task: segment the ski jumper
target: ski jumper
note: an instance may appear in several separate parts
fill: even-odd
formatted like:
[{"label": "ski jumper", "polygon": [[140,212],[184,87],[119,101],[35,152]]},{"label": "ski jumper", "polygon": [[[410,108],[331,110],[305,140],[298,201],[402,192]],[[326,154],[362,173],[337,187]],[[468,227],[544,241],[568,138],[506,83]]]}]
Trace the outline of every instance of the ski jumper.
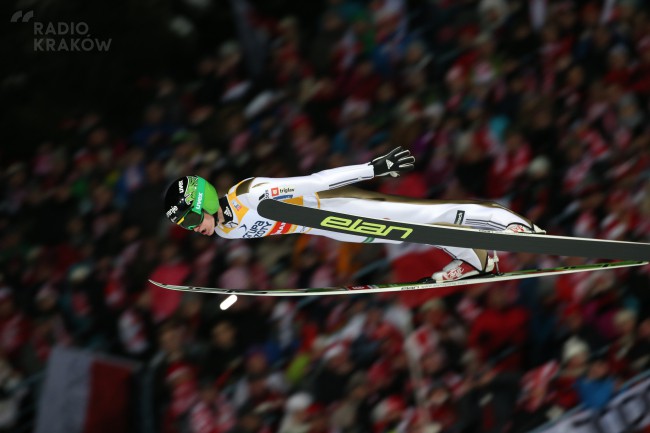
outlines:
[{"label": "ski jumper", "polygon": [[[226,222],[216,225],[215,232],[220,237],[231,239],[246,239],[285,234],[300,233],[324,236],[341,241],[361,243],[402,243],[397,241],[327,231],[270,220],[259,215],[256,210],[259,203],[266,199],[280,200],[296,205],[317,208],[354,215],[424,224],[460,225],[478,229],[500,231],[512,224],[519,224],[533,229],[532,222],[494,202],[419,200],[371,192],[348,186],[354,183],[374,178],[373,165],[360,164],[321,171],[308,176],[281,178],[258,177],[246,179],[231,188],[225,197],[219,199]],[[462,260],[480,270],[483,266],[474,249],[433,245],[442,249],[454,258]]]}]

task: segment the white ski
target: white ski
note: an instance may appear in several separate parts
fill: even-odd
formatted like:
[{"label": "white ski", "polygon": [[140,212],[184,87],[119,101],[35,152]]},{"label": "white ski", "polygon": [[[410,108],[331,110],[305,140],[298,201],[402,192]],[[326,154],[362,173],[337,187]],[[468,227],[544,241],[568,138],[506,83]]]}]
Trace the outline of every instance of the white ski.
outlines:
[{"label": "white ski", "polygon": [[318,288],[277,289],[261,291],[253,291],[237,289],[233,289],[171,285],[149,280],[153,284],[162,288],[180,291],[232,295],[255,296],[308,296],[377,293],[418,290],[470,285],[503,281],[552,276],[567,274],[647,265],[648,261],[622,261],[616,262],[542,269],[522,270],[508,273],[463,279],[444,283],[428,282],[417,282],[381,285],[364,285]]}]

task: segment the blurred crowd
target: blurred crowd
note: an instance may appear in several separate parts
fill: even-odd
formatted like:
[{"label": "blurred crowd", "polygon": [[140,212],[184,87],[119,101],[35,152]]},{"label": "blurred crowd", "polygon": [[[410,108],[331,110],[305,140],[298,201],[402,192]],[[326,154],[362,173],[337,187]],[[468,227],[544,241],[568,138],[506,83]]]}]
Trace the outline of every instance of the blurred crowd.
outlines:
[{"label": "blurred crowd", "polygon": [[[399,179],[375,180],[359,186],[392,194],[439,199],[484,198],[499,201],[553,234],[649,242],[650,226],[650,5],[642,0],[598,1],[530,1],[484,0],[409,2],[402,0],[328,0],[318,7],[318,29],[307,28],[298,17],[263,15],[252,8],[232,13],[241,30],[195,59],[193,77],[179,79],[170,74],[143,77],[133,86],[149,96],[136,127],[115,124],[108,115],[91,110],[57,119],[57,136],[41,143],[31,159],[0,161],[3,180],[0,207],[0,402],[0,428],[8,431],[21,420],[20,407],[36,397],[17,390],[21,381],[43,371],[54,345],[75,345],[140,361],[151,398],[141,416],[151,417],[155,431],[170,433],[279,433],[525,432],[581,404],[595,410],[602,408],[626,381],[650,367],[650,271],[647,267],[478,286],[446,293],[292,299],[242,298],[226,312],[219,309],[220,296],[172,293],[152,287],[147,280],[230,288],[317,287],[357,282],[372,283],[417,280],[445,264],[444,252],[426,247],[340,244],[324,238],[289,236],[243,242],[201,237],[166,222],[161,197],[169,182],[190,172],[211,180],[221,194],[243,177],[303,175],[331,167],[366,162],[397,144],[412,150],[418,170]],[[584,263],[582,259],[503,254],[501,270]]]}]

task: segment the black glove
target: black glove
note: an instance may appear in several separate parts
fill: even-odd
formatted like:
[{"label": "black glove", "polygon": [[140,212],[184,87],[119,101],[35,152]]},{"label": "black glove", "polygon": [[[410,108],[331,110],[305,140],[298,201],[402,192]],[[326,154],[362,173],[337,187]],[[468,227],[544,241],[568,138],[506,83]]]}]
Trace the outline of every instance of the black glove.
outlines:
[{"label": "black glove", "polygon": [[374,159],[369,164],[373,166],[374,170],[374,176],[384,176],[389,174],[393,177],[398,177],[402,173],[410,171],[414,169],[415,158],[411,155],[409,150],[402,149],[400,145],[387,154]]}]

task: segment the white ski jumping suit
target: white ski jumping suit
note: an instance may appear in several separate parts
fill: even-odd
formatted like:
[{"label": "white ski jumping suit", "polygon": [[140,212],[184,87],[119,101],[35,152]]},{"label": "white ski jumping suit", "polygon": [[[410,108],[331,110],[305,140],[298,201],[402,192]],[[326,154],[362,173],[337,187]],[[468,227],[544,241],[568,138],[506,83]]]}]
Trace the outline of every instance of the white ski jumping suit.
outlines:
[{"label": "white ski jumping suit", "polygon": [[[397,241],[327,231],[270,220],[259,215],[256,210],[259,203],[266,199],[280,200],[294,204],[355,215],[383,219],[425,224],[456,224],[478,229],[501,231],[511,224],[519,224],[532,229],[533,225],[530,221],[493,202],[419,200],[376,193],[345,186],[374,177],[373,165],[360,164],[321,171],[308,176],[281,178],[256,177],[247,179],[232,187],[226,195],[227,206],[222,199],[222,208],[226,222],[217,225],[215,232],[218,236],[231,239],[242,238],[258,238],[273,235],[300,233],[319,235],[346,242],[401,243]],[[467,248],[438,246],[456,259],[460,259],[479,269],[484,268],[475,250]]]}]

